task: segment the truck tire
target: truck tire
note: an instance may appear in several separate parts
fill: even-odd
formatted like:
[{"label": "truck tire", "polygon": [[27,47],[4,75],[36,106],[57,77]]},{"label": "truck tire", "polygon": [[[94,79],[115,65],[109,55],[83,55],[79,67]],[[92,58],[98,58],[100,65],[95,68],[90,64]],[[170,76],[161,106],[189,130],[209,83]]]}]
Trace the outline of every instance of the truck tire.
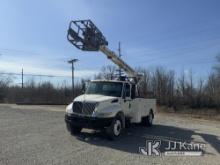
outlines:
[{"label": "truck tire", "polygon": [[145,117],[142,118],[141,125],[145,126],[150,127],[153,125],[153,121],[154,115],[152,111],[150,111],[149,115]]},{"label": "truck tire", "polygon": [[121,134],[123,129],[123,120],[121,115],[117,115],[112,121],[111,126],[106,129],[106,133],[107,133],[109,138],[111,139],[109,140],[114,140],[118,138]]}]

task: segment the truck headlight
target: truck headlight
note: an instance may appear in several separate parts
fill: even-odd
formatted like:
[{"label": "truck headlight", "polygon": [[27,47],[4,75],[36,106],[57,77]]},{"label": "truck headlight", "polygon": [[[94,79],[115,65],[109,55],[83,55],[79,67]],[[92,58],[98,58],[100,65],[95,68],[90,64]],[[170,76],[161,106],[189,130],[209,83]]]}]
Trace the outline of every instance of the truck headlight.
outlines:
[{"label": "truck headlight", "polygon": [[66,108],[66,113],[72,113],[72,111],[73,103],[69,104]]}]

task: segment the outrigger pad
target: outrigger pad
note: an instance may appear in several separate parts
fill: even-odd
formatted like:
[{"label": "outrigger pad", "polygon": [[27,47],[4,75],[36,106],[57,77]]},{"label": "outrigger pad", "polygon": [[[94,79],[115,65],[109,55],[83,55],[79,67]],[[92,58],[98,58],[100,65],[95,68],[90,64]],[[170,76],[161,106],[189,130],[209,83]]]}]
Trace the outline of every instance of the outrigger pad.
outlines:
[{"label": "outrigger pad", "polygon": [[105,45],[105,46],[109,44],[108,43],[105,38],[102,34],[101,32],[94,24],[91,20],[78,20],[76,21],[72,21],[70,22],[68,31],[67,38],[71,43],[79,49],[86,51],[98,51],[100,46]]}]

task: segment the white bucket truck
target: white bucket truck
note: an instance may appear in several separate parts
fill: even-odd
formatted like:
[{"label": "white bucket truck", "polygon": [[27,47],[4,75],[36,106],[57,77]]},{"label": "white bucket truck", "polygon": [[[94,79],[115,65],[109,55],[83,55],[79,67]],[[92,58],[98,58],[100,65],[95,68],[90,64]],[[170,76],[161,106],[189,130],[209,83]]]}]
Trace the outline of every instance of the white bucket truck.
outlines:
[{"label": "white bucket truck", "polygon": [[79,49],[87,51],[102,51],[106,56],[127,73],[127,77],[119,77],[118,80],[96,80],[90,81],[84,94],[77,97],[66,108],[65,120],[68,130],[73,134],[79,133],[83,128],[100,129],[104,129],[111,139],[119,137],[123,129],[130,123],[140,123],[146,126],[150,126],[152,125],[156,108],[156,99],[150,99],[139,97],[138,83],[141,79],[141,75],[138,74],[128,65],[112,51],[107,48],[108,43],[105,38],[95,25],[89,20],[81,20],[77,21],[71,21],[70,24],[67,37],[70,42]]}]

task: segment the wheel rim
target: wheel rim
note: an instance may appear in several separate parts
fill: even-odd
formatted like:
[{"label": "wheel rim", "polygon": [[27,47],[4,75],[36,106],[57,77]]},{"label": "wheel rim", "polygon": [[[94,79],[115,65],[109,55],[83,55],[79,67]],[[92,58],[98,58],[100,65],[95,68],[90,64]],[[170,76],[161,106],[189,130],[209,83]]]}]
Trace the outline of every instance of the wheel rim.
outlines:
[{"label": "wheel rim", "polygon": [[151,114],[150,112],[148,119],[150,124],[152,124],[153,120],[152,112]]},{"label": "wheel rim", "polygon": [[121,121],[120,120],[116,120],[114,126],[114,133],[117,137],[120,133],[121,131]]}]

